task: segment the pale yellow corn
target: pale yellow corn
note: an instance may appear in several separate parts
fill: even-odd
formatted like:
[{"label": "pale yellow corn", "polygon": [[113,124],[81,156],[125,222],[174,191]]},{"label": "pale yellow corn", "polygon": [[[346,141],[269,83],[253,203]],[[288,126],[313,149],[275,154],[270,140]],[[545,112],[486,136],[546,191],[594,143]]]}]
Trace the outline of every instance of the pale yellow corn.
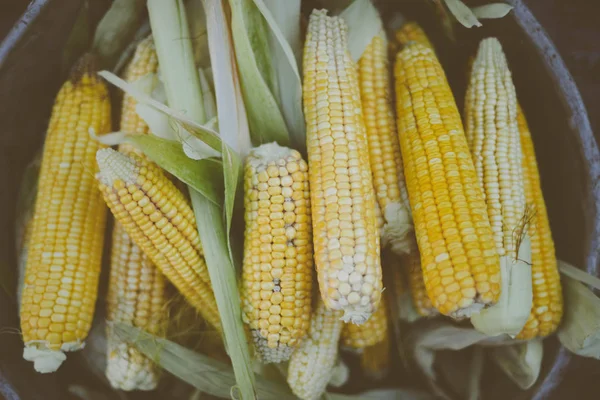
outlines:
[{"label": "pale yellow corn", "polygon": [[338,346],[343,324],[341,319],[342,311],[328,309],[320,297],[311,319],[311,323],[308,336],[304,339],[300,345],[292,354],[289,363],[287,381],[294,394],[302,400],[315,400],[321,397],[331,379],[338,356]]},{"label": "pale yellow corn", "polygon": [[562,319],[563,311],[563,297],[559,271],[558,271],[554,245],[547,212],[542,190],[534,145],[526,118],[519,104],[517,104],[517,118],[523,155],[523,166],[526,203],[534,208],[533,220],[529,227],[529,233],[531,240],[533,306],[529,317],[524,328],[516,338],[525,340],[537,337],[545,337],[555,332]]},{"label": "pale yellow corn", "polygon": [[411,295],[414,306],[419,315],[426,317],[433,316],[438,313],[427,293],[425,283],[423,277],[423,272],[421,266],[420,254],[417,252],[414,254],[409,254],[405,259]]},{"label": "pale yellow corn", "polygon": [[367,135],[370,163],[377,202],[383,214],[385,223],[382,233],[382,243],[384,247],[389,243],[393,251],[399,254],[409,253],[411,249],[411,242],[412,227],[408,204],[403,202],[399,181],[404,181],[401,155],[392,103],[388,57],[386,51],[386,33],[382,31],[374,37],[363,53],[358,63],[361,99],[362,106]]},{"label": "pale yellow corn", "polygon": [[310,324],[312,279],[313,266],[308,167],[299,152],[270,142],[252,150],[246,160],[244,182],[245,227],[244,255],[241,296],[244,320],[249,326],[258,355],[266,363],[287,361],[293,350],[307,333]]},{"label": "pale yellow corn", "polygon": [[134,154],[128,156],[110,149],[103,149],[96,154],[100,170],[97,176],[100,188],[113,215],[136,244],[210,324],[221,331],[219,314],[216,303],[196,226],[194,213],[186,198],[164,174],[161,169],[147,160]]},{"label": "pale yellow corn", "polygon": [[522,227],[525,214],[525,193],[523,181],[522,153],[516,115],[516,94],[510,73],[500,43],[494,38],[489,38],[482,41],[473,64],[466,96],[465,121],[466,135],[474,162],[479,182],[484,191],[485,200],[497,250],[500,256],[510,255],[516,259],[518,230]]},{"label": "pale yellow corn", "polygon": [[410,21],[403,24],[399,29],[394,32],[394,36],[397,43],[402,47],[413,41],[417,42],[429,48],[434,49],[434,47],[426,34],[422,28],[418,23],[413,21]]},{"label": "pale yellow corn", "polygon": [[458,318],[464,317],[496,302],[500,293],[500,267],[482,189],[478,181],[455,100],[443,70],[432,49],[411,41],[398,53],[395,68],[398,128],[406,181],[421,261],[425,286],[435,308],[443,314]]},{"label": "pale yellow corn", "polygon": [[93,56],[85,55],[74,68],[68,81],[64,83],[55,100],[44,146],[30,242],[28,248],[25,276],[20,308],[21,329],[25,346],[24,358],[34,362],[35,369],[40,372],[54,372],[66,358],[63,352],[81,349],[91,327],[97,295],[105,230],[106,208],[102,201],[102,196],[94,181],[93,174],[97,169],[93,155],[102,146],[90,137],[89,130],[94,130],[98,135],[111,131],[110,99],[107,87],[95,73]]},{"label": "pale yellow corn", "polygon": [[[119,222],[115,221],[113,229],[108,298],[107,321],[125,323],[144,330],[156,336],[164,336],[168,319],[168,313],[165,276],[158,270],[128,235]],[[154,362],[140,352],[134,345],[121,340],[108,325],[107,334],[108,347],[106,375],[113,388],[127,391],[136,390],[154,390],[157,386],[161,370]],[[158,71],[158,61],[152,37],[150,35],[139,43],[126,72],[126,79],[130,84]],[[123,133],[149,134],[149,129],[146,123],[136,112],[136,100],[130,95],[125,93],[122,106],[120,126]],[[132,145],[125,143],[119,146],[119,151],[124,154],[134,153],[142,157],[142,153]]]},{"label": "pale yellow corn", "polygon": [[303,58],[303,98],[304,112],[307,128],[307,143],[315,257],[319,286],[325,304],[332,310],[344,310],[343,318],[345,322],[364,323],[378,306],[381,300],[382,283],[379,238],[375,213],[375,193],[369,165],[368,145],[362,113],[357,69],[350,56],[347,46],[347,26],[340,17],[328,17],[325,10],[314,10],[310,16]]},{"label": "pale yellow corn", "polygon": [[376,344],[385,340],[388,334],[388,323],[387,306],[386,302],[382,300],[379,307],[365,323],[361,325],[357,325],[350,323],[344,324],[341,340],[342,345],[354,349],[362,349]]}]

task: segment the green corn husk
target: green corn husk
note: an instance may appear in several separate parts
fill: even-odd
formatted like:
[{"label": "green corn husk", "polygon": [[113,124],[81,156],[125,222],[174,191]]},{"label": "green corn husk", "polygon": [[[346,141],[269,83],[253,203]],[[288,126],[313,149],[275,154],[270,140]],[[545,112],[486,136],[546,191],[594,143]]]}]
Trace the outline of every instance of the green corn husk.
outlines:
[{"label": "green corn husk", "polygon": [[543,356],[543,345],[541,339],[534,339],[524,343],[508,346],[497,347],[489,349],[489,356],[494,363],[516,384],[523,390],[528,389],[534,385],[540,374]]}]

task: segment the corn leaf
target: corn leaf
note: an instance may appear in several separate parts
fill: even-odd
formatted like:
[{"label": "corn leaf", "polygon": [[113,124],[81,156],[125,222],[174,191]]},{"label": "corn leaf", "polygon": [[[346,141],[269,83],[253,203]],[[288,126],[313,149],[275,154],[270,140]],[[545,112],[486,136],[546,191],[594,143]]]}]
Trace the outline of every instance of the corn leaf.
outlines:
[{"label": "corn leaf", "polygon": [[223,203],[223,198],[222,163],[214,159],[193,160],[186,156],[178,142],[168,140],[151,135],[129,135],[126,140],[131,143],[140,150],[159,166],[199,192],[204,196],[212,203],[220,207]]},{"label": "corn leaf", "polygon": [[557,333],[557,335],[562,345],[575,354],[585,357],[600,359],[600,299],[591,290],[581,283],[576,280],[566,276],[563,280],[564,306],[564,313],[562,321]]},{"label": "corn leaf", "polygon": [[[199,353],[194,352],[165,339],[153,336],[141,330],[122,323],[116,323],[113,328],[115,333],[124,340],[134,344],[139,350],[149,357],[153,358],[162,368],[205,393],[222,398],[231,398],[236,382],[231,366]],[[273,383],[260,376],[256,376],[257,392],[260,399],[271,400],[278,400],[295,399],[290,390],[285,386]]]},{"label": "corn leaf", "polygon": [[348,25],[348,46],[352,59],[357,63],[367,47],[375,36],[384,28],[378,11],[370,0],[354,0],[340,15]]},{"label": "corn leaf", "polygon": [[218,272],[213,268],[208,269],[224,331],[231,334],[225,337],[227,353],[230,355],[243,398],[254,398],[254,375],[251,369],[251,360],[241,316],[241,302],[237,288],[235,268],[228,253],[226,232],[223,226],[221,211],[217,205],[211,203],[197,192],[190,191],[194,211],[201,241],[203,245],[204,255],[209,266],[214,265],[220,267]]},{"label": "corn leaf", "polygon": [[[173,130],[184,129],[192,134],[213,149],[219,152],[221,151],[222,143],[219,133],[194,121],[184,114],[169,107],[152,98],[149,94],[145,93],[137,87],[128,83],[112,73],[108,71],[100,71],[98,74],[109,82],[123,90],[134,98],[137,102],[156,110],[169,117],[169,122]],[[168,134],[162,133],[157,135],[164,136]]]},{"label": "corn leaf", "polygon": [[275,93],[289,132],[293,147],[304,153],[306,148],[305,122],[302,107],[302,88],[301,73],[298,67],[301,63],[302,43],[300,32],[300,13],[301,0],[290,0],[283,2],[276,0],[253,0],[256,6],[262,14],[270,28],[269,41],[277,82],[278,89]]},{"label": "corn leaf", "polygon": [[587,273],[584,271],[561,260],[558,260],[558,268],[562,274],[580,282],[590,286],[600,291],[600,279]]},{"label": "corn leaf", "polygon": [[482,25],[474,14],[473,11],[460,0],[444,0],[448,8],[457,20],[459,22],[464,26],[468,28],[472,28],[474,26],[478,27],[482,26]]},{"label": "corn leaf", "polygon": [[146,2],[145,0],[114,0],[110,8],[103,17],[98,25],[94,36],[92,50],[101,57],[101,64],[103,68],[113,68],[122,52],[133,38],[138,28],[141,24]]},{"label": "corn leaf", "polygon": [[208,44],[207,23],[203,5],[203,0],[186,0],[186,11],[189,29],[189,35],[191,39],[194,57],[195,65],[200,68],[205,68],[210,66],[210,60]]},{"label": "corn leaf", "polygon": [[540,373],[543,356],[543,345],[541,339],[534,339],[524,343],[508,346],[498,347],[490,349],[490,357],[510,379],[522,389],[524,390],[528,389],[534,385]]},{"label": "corn leaf", "polygon": [[244,101],[247,108],[249,126],[253,141],[257,145],[274,141],[284,146],[289,144],[289,135],[286,124],[274,94],[278,92],[276,75],[271,65],[271,58],[268,34],[265,20],[260,12],[251,0],[229,0],[231,11],[231,30]]},{"label": "corn leaf", "polygon": [[467,399],[470,400],[479,400],[481,397],[481,379],[483,371],[484,363],[483,350],[478,347],[474,347],[471,362],[468,384]]},{"label": "corn leaf", "polygon": [[513,8],[511,5],[504,3],[492,3],[472,8],[471,10],[476,17],[480,19],[494,19],[501,18],[507,15]]},{"label": "corn leaf", "polygon": [[89,48],[91,38],[90,25],[90,7],[88,1],[82,1],[82,4],[78,12],[78,14],[62,52],[62,71],[67,72],[78,58]]}]

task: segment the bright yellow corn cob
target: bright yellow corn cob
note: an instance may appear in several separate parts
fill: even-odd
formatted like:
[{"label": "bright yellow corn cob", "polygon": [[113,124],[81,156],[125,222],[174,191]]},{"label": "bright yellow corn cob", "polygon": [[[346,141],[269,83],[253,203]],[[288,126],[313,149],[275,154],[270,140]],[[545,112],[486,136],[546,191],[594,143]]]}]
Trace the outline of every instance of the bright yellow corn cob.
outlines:
[{"label": "bright yellow corn cob", "polygon": [[321,294],[328,309],[344,311],[343,321],[363,324],[380,304],[382,287],[379,240],[375,214],[375,194],[369,164],[368,147],[360,100],[357,69],[350,56],[347,46],[347,28],[341,17],[328,17],[325,10],[314,10],[310,16],[303,57],[304,80],[303,85],[303,100],[307,131],[307,142],[315,257]]},{"label": "bright yellow corn cob", "polygon": [[[156,336],[164,336],[168,319],[168,310],[166,292],[166,279],[128,235],[119,222],[116,220],[113,228],[108,299],[107,321],[126,323],[144,330]],[[145,356],[131,344],[122,341],[108,328],[107,333],[108,353],[106,375],[113,388],[124,390],[152,390],[156,388],[161,371],[154,362]],[[130,84],[158,70],[158,63],[156,51],[150,35],[139,43],[126,72],[126,79]],[[149,132],[148,126],[136,111],[136,100],[128,94],[124,94],[120,124],[122,132],[144,134]],[[119,146],[119,151],[125,154],[133,153],[143,156],[134,146],[124,143]]]},{"label": "bright yellow corn cob", "polygon": [[312,274],[313,266],[308,167],[298,151],[280,146],[276,143],[268,143],[252,150],[246,160],[245,175],[245,233],[242,284],[242,303],[244,320],[249,325],[259,357],[266,363],[286,361],[300,341],[307,333],[310,324],[311,306]]},{"label": "bright yellow corn cob", "polygon": [[381,31],[371,42],[365,50],[358,63],[361,99],[367,135],[370,165],[372,173],[377,203],[384,216],[385,224],[383,228],[381,240],[384,247],[389,243],[393,251],[399,254],[408,253],[411,249],[411,241],[412,225],[407,203],[403,202],[399,182],[404,180],[401,155],[391,99],[385,31]]},{"label": "bright yellow corn cob", "polygon": [[35,369],[40,372],[54,372],[66,358],[64,351],[80,350],[91,326],[97,294],[105,229],[106,209],[93,178],[93,173],[97,168],[94,161],[94,153],[102,146],[90,137],[88,130],[92,129],[98,134],[108,133],[111,128],[110,101],[107,87],[95,74],[93,56],[85,55],[75,66],[68,81],[60,89],[54,105],[44,146],[30,242],[26,265],[26,272],[21,304],[21,328],[25,345],[24,358],[34,362]]},{"label": "bright yellow corn cob", "polygon": [[400,29],[396,30],[394,34],[396,42],[402,47],[413,41],[417,42],[429,48],[434,49],[433,45],[424,31],[421,26],[417,23],[413,21],[410,21],[403,24]]},{"label": "bright yellow corn cob", "polygon": [[499,261],[494,244],[483,195],[465,137],[460,115],[444,72],[432,49],[411,41],[397,56],[395,68],[398,127],[406,180],[427,293],[435,307],[443,314],[458,318],[466,316],[496,302],[500,292],[500,280]]},{"label": "bright yellow corn cob", "polygon": [[366,347],[374,345],[386,339],[388,331],[388,323],[387,306],[386,302],[382,300],[379,307],[365,323],[361,325],[357,325],[350,323],[345,323],[342,331],[341,342],[343,346],[355,349],[363,349]]},{"label": "bright yellow corn cob", "polygon": [[371,346],[365,348],[361,355],[361,366],[366,375],[373,379],[379,380],[384,378],[389,371],[391,354],[389,335],[386,334],[385,339]]},{"label": "bright yellow corn cob", "polygon": [[556,330],[562,318],[563,310],[563,301],[561,283],[555,253],[555,249],[542,190],[534,145],[525,116],[519,104],[517,104],[517,118],[523,155],[523,166],[526,203],[534,207],[534,215],[532,223],[529,227],[529,233],[531,237],[531,252],[533,287],[533,306],[529,317],[523,330],[517,335],[517,339],[529,339],[548,336]]},{"label": "bright yellow corn cob", "polygon": [[115,217],[136,244],[199,312],[208,322],[220,330],[221,326],[217,308],[202,250],[193,212],[185,197],[156,165],[134,154],[128,156],[110,149],[103,149],[97,152],[97,159],[100,169],[97,178],[105,200]]},{"label": "bright yellow corn cob", "polygon": [[343,325],[341,311],[328,309],[320,297],[311,318],[311,323],[308,336],[304,339],[300,345],[292,354],[289,363],[287,381],[294,394],[303,400],[316,400],[323,394],[332,376],[338,355],[338,344]]},{"label": "bright yellow corn cob", "polygon": [[506,59],[499,41],[494,38],[487,38],[481,41],[472,68],[465,98],[466,137],[472,154],[479,182],[483,189],[494,240],[501,264],[502,292],[497,306],[471,319],[476,329],[489,334],[506,333],[512,335],[519,333],[526,322],[531,306],[531,267],[527,258],[531,257],[530,240],[525,238],[527,219],[522,161],[522,153],[517,122],[516,93]]},{"label": "bright yellow corn cob", "polygon": [[411,254],[405,257],[411,294],[411,295],[415,309],[419,315],[426,317],[433,316],[438,313],[427,293],[425,283],[423,277],[423,272],[421,266],[420,254],[417,251],[416,254]]}]

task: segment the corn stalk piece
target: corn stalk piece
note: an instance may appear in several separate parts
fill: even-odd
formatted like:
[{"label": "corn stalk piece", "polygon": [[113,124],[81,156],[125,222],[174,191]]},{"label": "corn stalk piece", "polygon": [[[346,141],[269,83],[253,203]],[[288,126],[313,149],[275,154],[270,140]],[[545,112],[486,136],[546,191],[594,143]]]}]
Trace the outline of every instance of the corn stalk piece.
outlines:
[{"label": "corn stalk piece", "polygon": [[288,360],[293,350],[307,333],[310,324],[311,308],[312,273],[313,269],[309,187],[308,182],[308,167],[298,151],[280,146],[273,142],[253,149],[246,160],[245,173],[245,234],[241,300],[244,320],[249,325],[259,357],[265,362],[280,362]]},{"label": "corn stalk piece", "polygon": [[104,149],[97,152],[97,161],[100,168],[97,178],[105,200],[115,218],[123,227],[134,242],[175,286],[209,323],[219,330],[221,329],[220,319],[205,262],[193,212],[185,197],[164,174],[161,169],[147,160],[134,154],[126,155],[110,149]]},{"label": "corn stalk piece", "polygon": [[513,336],[519,333],[527,321],[532,305],[531,248],[527,227],[530,216],[526,208],[522,153],[517,118],[517,106],[516,93],[506,59],[499,41],[493,37],[481,41],[473,64],[465,102],[466,137],[472,154],[479,183],[483,189],[495,246],[501,262],[502,292],[497,306],[489,309],[472,318],[472,322],[477,329],[487,334],[494,335],[505,333]]},{"label": "corn stalk piece", "polygon": [[369,163],[368,144],[363,120],[357,69],[350,56],[347,45],[347,26],[340,17],[328,17],[325,10],[313,10],[310,16],[303,57],[303,104],[307,130],[307,143],[315,257],[319,286],[325,305],[332,310],[343,310],[343,321],[363,324],[377,308],[381,300],[382,282],[379,237],[375,213],[376,198]]},{"label": "corn stalk piece", "polygon": [[303,340],[298,349],[293,352],[289,363],[287,381],[294,394],[303,400],[316,400],[324,393],[334,371],[337,359],[339,341],[343,325],[341,319],[342,311],[328,309],[320,297],[312,317],[308,337]]},{"label": "corn stalk piece", "polygon": [[496,252],[483,194],[466,141],[460,115],[444,72],[432,49],[411,41],[397,55],[395,69],[398,128],[407,186],[426,290],[434,306],[441,314],[459,318],[467,317],[495,303],[500,295],[500,281],[499,260]]},{"label": "corn stalk piece", "polygon": [[105,228],[106,208],[92,176],[97,169],[93,155],[102,146],[91,138],[88,131],[92,130],[101,135],[111,130],[110,102],[107,87],[96,75],[94,56],[84,55],[75,66],[68,81],[64,83],[55,100],[44,146],[30,242],[29,242],[25,276],[21,302],[21,328],[25,347],[23,356],[26,360],[33,361],[35,370],[43,373],[54,372],[66,358],[64,352],[81,349],[91,327],[97,295]]},{"label": "corn stalk piece", "polygon": [[[107,308],[107,359],[106,376],[113,387],[122,390],[154,390],[157,386],[161,371],[155,363],[136,349],[134,345],[123,341],[115,335],[112,329],[112,322],[123,322],[142,329],[156,336],[165,336],[168,320],[168,312],[166,288],[167,282],[165,277],[128,235],[120,223],[116,220],[113,229]],[[126,71],[126,80],[132,83],[158,71],[158,61],[152,37],[148,36],[137,45],[133,58]],[[121,132],[141,134],[149,134],[149,128],[136,111],[136,100],[130,95],[126,93],[123,100],[120,125]],[[142,153],[130,144],[124,143],[119,146],[119,151],[124,154],[134,153],[142,157]]]}]

